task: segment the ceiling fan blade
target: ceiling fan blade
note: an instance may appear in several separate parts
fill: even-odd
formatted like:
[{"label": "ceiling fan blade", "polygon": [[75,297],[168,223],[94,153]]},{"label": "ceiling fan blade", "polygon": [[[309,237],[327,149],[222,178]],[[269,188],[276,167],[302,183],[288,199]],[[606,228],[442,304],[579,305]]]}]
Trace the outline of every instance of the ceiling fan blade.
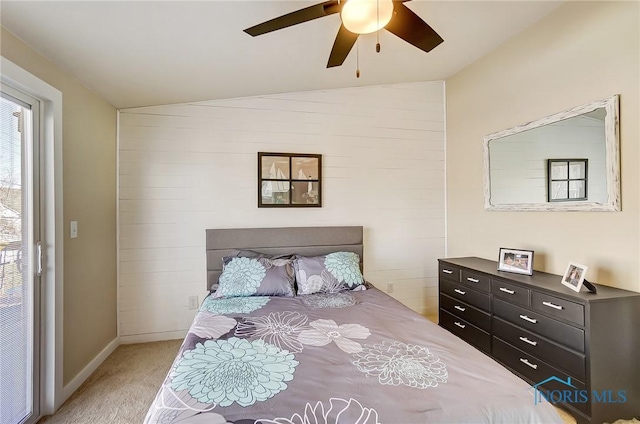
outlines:
[{"label": "ceiling fan blade", "polygon": [[341,66],[345,60],[358,38],[358,34],[353,33],[349,31],[342,24],[337,35],[327,64],[327,68]]},{"label": "ceiling fan blade", "polygon": [[285,28],[329,15],[340,12],[341,8],[337,0],[331,0],[325,2],[304,8],[259,24],[244,30],[248,35],[256,36]]},{"label": "ceiling fan blade", "polygon": [[385,28],[389,31],[405,41],[426,52],[430,51],[444,41],[431,27],[412,11],[399,1],[394,1],[394,11],[391,20]]}]

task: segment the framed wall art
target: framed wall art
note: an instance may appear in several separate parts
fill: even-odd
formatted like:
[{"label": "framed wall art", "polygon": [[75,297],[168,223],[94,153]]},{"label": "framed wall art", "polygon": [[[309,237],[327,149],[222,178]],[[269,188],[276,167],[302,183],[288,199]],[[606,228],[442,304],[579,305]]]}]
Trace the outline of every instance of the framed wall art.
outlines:
[{"label": "framed wall art", "polygon": [[316,154],[278,153],[258,152],[258,208],[289,207],[322,207],[322,200],[321,180],[322,174],[322,155]]}]

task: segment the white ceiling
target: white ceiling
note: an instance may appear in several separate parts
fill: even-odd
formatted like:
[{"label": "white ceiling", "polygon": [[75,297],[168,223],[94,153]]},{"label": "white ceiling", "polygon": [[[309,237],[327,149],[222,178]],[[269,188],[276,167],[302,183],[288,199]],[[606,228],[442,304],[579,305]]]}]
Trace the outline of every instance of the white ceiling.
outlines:
[{"label": "white ceiling", "polygon": [[357,86],[446,79],[495,48],[560,5],[562,1],[411,1],[405,4],[433,27],[446,41],[427,54],[385,31],[380,34],[382,53],[375,54],[375,34],[361,37],[359,43],[360,79],[355,78],[356,60],[355,47],[341,67],[325,68],[340,22],[339,14],[329,16],[254,38],[244,33],[242,29],[321,1],[13,1],[1,0],[1,25],[119,108],[178,103],[288,92]]}]

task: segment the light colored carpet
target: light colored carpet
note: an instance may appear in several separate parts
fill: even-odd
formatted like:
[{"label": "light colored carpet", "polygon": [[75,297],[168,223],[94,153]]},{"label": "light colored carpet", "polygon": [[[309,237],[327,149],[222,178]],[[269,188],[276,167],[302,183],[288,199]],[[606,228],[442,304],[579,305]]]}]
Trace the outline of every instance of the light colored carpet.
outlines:
[{"label": "light colored carpet", "polygon": [[558,413],[562,419],[564,424],[576,424],[576,419],[571,415],[567,412],[561,408],[555,407]]},{"label": "light colored carpet", "polygon": [[142,422],[180,347],[181,340],[167,341],[119,346],[63,405],[54,415],[42,418],[38,424],[137,424]]},{"label": "light colored carpet", "polygon": [[[63,405],[56,414],[42,418],[37,424],[137,424],[142,422],[180,347],[181,340],[167,341],[119,346],[89,378]],[[576,424],[575,419],[563,410],[557,408],[565,424]]]}]

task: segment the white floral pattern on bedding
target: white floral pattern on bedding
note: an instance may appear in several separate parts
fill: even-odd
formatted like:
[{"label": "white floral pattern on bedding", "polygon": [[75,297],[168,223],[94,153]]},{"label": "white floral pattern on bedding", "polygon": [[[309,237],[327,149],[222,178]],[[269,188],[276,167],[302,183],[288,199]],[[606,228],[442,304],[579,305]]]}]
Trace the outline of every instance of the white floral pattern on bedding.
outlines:
[{"label": "white floral pattern on bedding", "polygon": [[361,344],[350,339],[365,339],[371,335],[369,329],[359,324],[348,324],[338,325],[335,321],[331,320],[320,319],[309,323],[311,329],[302,331],[298,338],[301,343],[314,346],[323,346],[333,342],[343,351],[347,353],[355,353],[362,350]]},{"label": "white floral pattern on bedding", "polygon": [[199,337],[202,338],[216,339],[233,329],[237,323],[235,319],[220,315],[213,314],[209,312],[203,311],[198,313],[189,331]]},{"label": "white floral pattern on bedding", "polygon": [[298,275],[299,294],[326,293],[336,293],[345,289],[343,283],[337,279],[330,273],[326,270],[322,270],[320,275],[310,275],[307,279],[307,274],[304,269],[300,269]]},{"label": "white floral pattern on bedding", "polygon": [[358,254],[351,252],[335,252],[326,255],[309,257],[301,256],[296,256],[294,262],[295,277],[298,288],[298,294],[303,294],[307,295],[319,292],[335,293],[343,290],[366,289],[364,278],[360,269],[360,258]]},{"label": "white floral pattern on bedding", "polygon": [[257,337],[268,343],[275,345],[282,349],[285,349],[293,353],[297,353],[303,351],[303,346],[298,337],[302,330],[306,328],[306,324],[308,319],[306,315],[302,315],[297,312],[287,311],[282,312],[275,312],[266,316],[245,318],[243,322],[238,323],[235,332],[235,336],[248,338]]},{"label": "white floral pattern on bedding", "polygon": [[211,412],[216,406],[215,404],[211,405],[200,403],[192,397],[186,396],[181,396],[171,389],[170,384],[163,384],[155,400],[150,409],[150,413],[154,412],[157,417],[156,423],[161,424],[167,424],[189,422],[189,424],[194,422],[193,416],[202,413],[206,413],[205,417],[211,417],[210,424],[226,423],[226,419],[221,415]]},{"label": "white floral pattern on bedding", "polygon": [[348,293],[343,292],[339,293],[318,293],[310,295],[301,296],[302,302],[313,309],[328,308],[342,308],[354,305],[356,302],[355,297]]},{"label": "white floral pattern on bedding", "polygon": [[391,385],[395,386],[402,385],[420,389],[435,387],[440,383],[446,383],[448,375],[446,365],[426,347],[395,341],[383,341],[382,343],[371,346],[366,345],[360,353],[355,353],[353,362],[359,370],[369,376],[378,377],[379,382],[384,385]]},{"label": "white floral pattern on bedding", "polygon": [[260,419],[256,421],[256,424],[339,424],[345,423],[354,424],[380,424],[376,409],[364,407],[360,402],[352,398],[348,400],[337,398],[330,398],[328,406],[319,401],[314,405],[307,403],[302,414],[296,413],[290,418]]},{"label": "white floral pattern on bedding", "polygon": [[[358,292],[326,293],[289,298],[260,296],[224,298],[207,297],[195,318],[178,355],[145,419],[146,424],[369,424],[408,422],[457,422],[512,423],[515,417],[535,417],[537,422],[557,422],[556,417],[541,404],[534,406],[524,383],[475,350],[452,349],[452,341],[444,329],[436,328],[377,289]],[[419,390],[429,388],[428,397]],[[466,408],[458,408],[462,399]]]}]

